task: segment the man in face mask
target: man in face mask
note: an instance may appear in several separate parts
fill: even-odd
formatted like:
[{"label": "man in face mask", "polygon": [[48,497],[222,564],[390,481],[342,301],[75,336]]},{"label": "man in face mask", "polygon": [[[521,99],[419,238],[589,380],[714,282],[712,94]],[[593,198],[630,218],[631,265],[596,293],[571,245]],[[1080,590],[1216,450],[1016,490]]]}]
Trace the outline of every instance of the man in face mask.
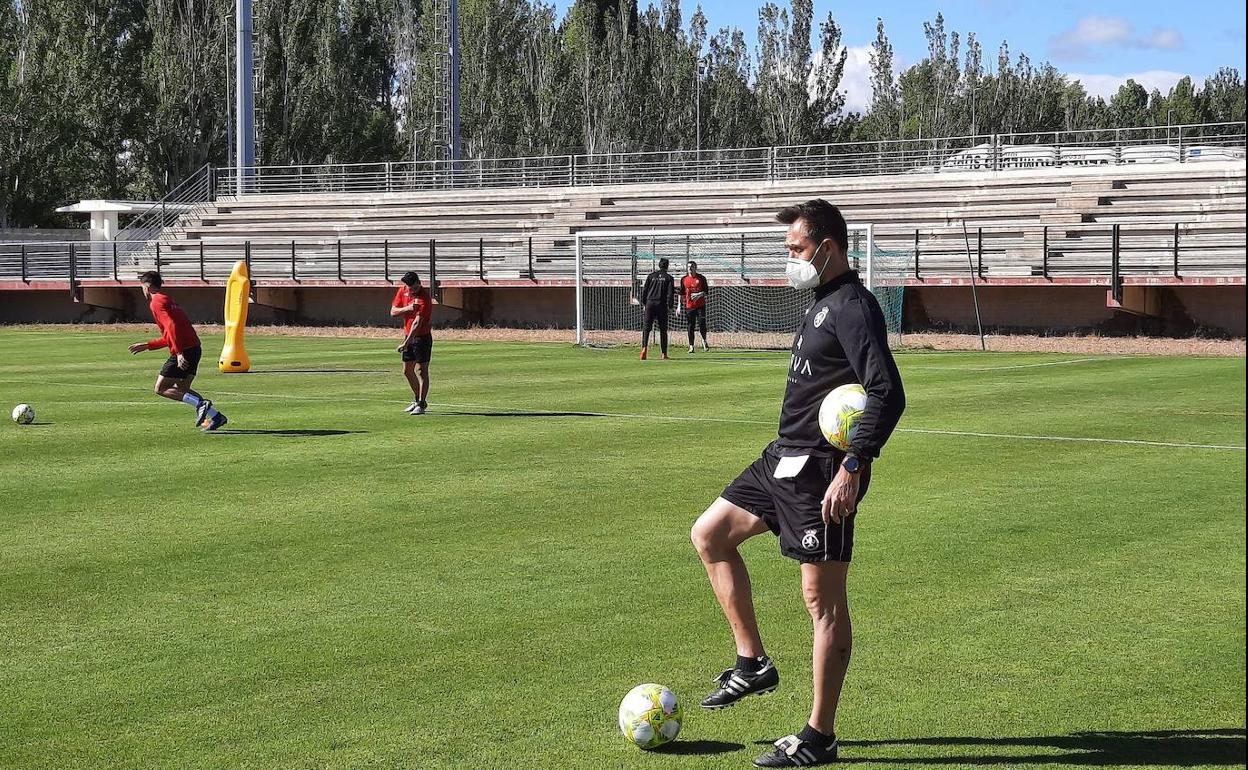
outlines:
[{"label": "man in face mask", "polygon": [[[746,539],[770,531],[779,536],[780,553],[800,563],[801,591],[813,622],[813,704],[808,722],[797,732],[775,742],[775,747],[755,760],[759,767],[801,767],[836,761],[835,715],[850,656],[851,634],[846,586],[853,545],[853,517],[870,481],[872,463],[897,424],[906,403],[900,377],[887,343],[887,331],[880,306],[847,261],[847,225],[838,209],[822,199],[782,209],[776,219],[790,226],[784,242],[789,256],[785,271],[793,287],[813,290],[814,297],[794,337],[778,436],[696,521],[690,534],[735,639],[737,662],[718,677],[718,688],[701,702],[704,709],[724,709],[747,696],[772,692],[779,684],[778,668],[764,650],[753,607],[750,578],[738,548]],[[818,413],[824,397],[837,386],[859,382],[867,392],[867,404],[845,453],[829,445],[818,427]]]}]

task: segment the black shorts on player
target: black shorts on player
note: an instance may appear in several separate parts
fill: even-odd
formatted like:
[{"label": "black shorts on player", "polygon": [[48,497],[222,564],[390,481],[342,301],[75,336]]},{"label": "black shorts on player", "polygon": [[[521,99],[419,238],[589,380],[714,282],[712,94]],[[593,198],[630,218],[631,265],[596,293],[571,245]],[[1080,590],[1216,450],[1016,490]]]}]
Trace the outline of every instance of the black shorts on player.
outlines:
[{"label": "black shorts on player", "polygon": [[405,346],[401,349],[401,360],[405,362],[414,362],[420,364],[426,364],[430,362],[432,345],[433,339],[431,334],[418,336],[413,339]]},{"label": "black shorts on player", "polygon": [[182,350],[182,355],[186,361],[186,366],[181,368],[178,364],[177,355],[170,355],[163,365],[159,376],[172,379],[184,379],[196,375],[199,363],[202,356],[202,346],[196,346]]},{"label": "black shorts on player", "polygon": [[[833,561],[851,562],[853,543],[853,516],[838,523],[825,523],[822,514],[822,499],[844,456],[839,452],[829,455],[794,449],[782,450],[773,445],[768,446],[757,460],[745,469],[721,494],[724,499],[761,518],[771,531],[779,536],[781,553],[802,563]],[[792,455],[804,453],[809,455],[800,471],[790,478],[775,478],[776,469],[783,456],[781,452]],[[870,482],[869,464],[861,475],[858,497],[859,502],[865,496]]]}]

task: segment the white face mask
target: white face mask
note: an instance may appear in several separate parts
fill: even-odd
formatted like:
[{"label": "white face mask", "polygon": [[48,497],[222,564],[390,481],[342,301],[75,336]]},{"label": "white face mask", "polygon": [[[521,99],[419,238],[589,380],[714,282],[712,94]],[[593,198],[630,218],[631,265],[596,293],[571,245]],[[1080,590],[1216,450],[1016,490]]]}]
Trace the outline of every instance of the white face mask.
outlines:
[{"label": "white face mask", "polygon": [[[810,262],[789,256],[786,262],[786,278],[791,286],[798,289],[811,289],[816,287],[820,284],[822,270],[816,269],[814,263],[818,258],[818,250]],[[825,260],[824,267],[828,264]]]}]

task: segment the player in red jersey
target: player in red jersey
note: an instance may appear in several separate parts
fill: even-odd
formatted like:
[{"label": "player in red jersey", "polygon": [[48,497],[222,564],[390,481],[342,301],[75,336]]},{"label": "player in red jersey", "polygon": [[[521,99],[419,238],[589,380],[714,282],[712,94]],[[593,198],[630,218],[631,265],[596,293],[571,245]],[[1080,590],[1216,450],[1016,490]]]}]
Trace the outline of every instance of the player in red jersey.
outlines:
[{"label": "player in red jersey", "polygon": [[213,407],[212,402],[190,388],[203,352],[197,333],[185,313],[162,289],[163,280],[157,271],[148,271],[138,275],[144,296],[149,302],[152,315],[162,335],[153,340],[131,344],[128,349],[133,355],[149,350],[169,348],[170,355],[162,367],[155,383],[156,394],[174,401],[182,401],[196,409],[196,425],[205,431],[214,431],[226,424],[227,418]]},{"label": "player in red jersey", "polygon": [[706,313],[706,301],[709,285],[706,277],[697,271],[697,263],[691,260],[687,265],[687,274],[681,279],[679,288],[682,296],[681,309],[687,314],[687,325],[689,353],[694,353],[694,331],[696,326],[701,336],[703,352],[708,351]]},{"label": "player in red jersey", "polygon": [[391,316],[404,318],[405,339],[397,348],[403,362],[405,376],[413,392],[414,400],[404,411],[413,415],[423,415],[427,409],[427,396],[430,383],[428,365],[431,358],[432,340],[431,325],[432,300],[429,290],[422,286],[417,272],[409,271],[402,276],[401,280],[404,285],[397,289],[390,311]]}]

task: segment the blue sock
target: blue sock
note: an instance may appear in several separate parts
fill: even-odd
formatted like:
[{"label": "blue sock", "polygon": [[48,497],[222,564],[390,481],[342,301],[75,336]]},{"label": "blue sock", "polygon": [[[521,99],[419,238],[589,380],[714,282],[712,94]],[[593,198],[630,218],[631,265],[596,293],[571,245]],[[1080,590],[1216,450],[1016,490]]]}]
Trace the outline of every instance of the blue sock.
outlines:
[{"label": "blue sock", "polygon": [[182,401],[198,409],[198,408],[202,402],[202,398],[191,392],[187,392],[182,396]]}]

